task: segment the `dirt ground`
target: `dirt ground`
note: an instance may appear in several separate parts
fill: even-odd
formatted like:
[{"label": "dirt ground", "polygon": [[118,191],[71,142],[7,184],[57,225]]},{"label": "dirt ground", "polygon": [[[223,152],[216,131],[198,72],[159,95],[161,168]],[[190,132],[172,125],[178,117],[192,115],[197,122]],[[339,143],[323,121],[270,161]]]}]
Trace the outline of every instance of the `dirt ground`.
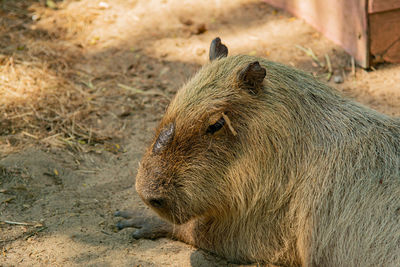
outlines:
[{"label": "dirt ground", "polygon": [[[396,116],[400,116],[400,65],[380,65],[369,71],[352,67],[351,57],[302,21],[269,6],[261,1],[249,0],[211,0],[199,1],[157,0],[106,0],[25,1],[1,0],[0,6],[0,266],[236,266],[210,254],[179,242],[165,239],[155,240],[133,240],[130,235],[134,229],[125,229],[119,232],[113,227],[118,220],[112,216],[116,210],[145,208],[134,189],[136,170],[143,151],[153,135],[153,130],[169,101],[179,87],[207,61],[209,42],[218,35],[228,47],[231,55],[242,53],[264,57],[303,69],[326,81],[350,97],[381,112]],[[318,60],[314,60],[303,50],[311,48]],[[330,75],[326,57],[330,62],[333,70]]]}]

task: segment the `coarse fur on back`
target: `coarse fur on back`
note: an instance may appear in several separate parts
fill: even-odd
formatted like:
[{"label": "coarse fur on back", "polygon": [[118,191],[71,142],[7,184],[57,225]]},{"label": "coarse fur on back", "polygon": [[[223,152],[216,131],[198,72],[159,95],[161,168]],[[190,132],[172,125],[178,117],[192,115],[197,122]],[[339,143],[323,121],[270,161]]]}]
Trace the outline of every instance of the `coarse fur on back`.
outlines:
[{"label": "coarse fur on back", "polygon": [[400,266],[400,120],[382,114],[341,96],[338,92],[302,71],[260,58],[242,55],[226,57],[227,49],[213,54],[211,62],[203,67],[190,81],[179,90],[169,106],[156,132],[156,137],[143,158],[136,180],[136,188],[142,199],[162,217],[174,224],[174,237],[222,256],[233,262],[248,263],[252,262],[267,263],[285,266]]}]

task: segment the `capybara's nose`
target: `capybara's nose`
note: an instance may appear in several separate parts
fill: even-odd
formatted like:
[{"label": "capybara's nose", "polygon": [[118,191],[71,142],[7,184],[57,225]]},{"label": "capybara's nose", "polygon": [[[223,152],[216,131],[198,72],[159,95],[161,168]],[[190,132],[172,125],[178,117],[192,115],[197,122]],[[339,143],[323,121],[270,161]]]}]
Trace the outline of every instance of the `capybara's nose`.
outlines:
[{"label": "capybara's nose", "polygon": [[158,197],[160,198],[150,198],[148,201],[149,204],[153,207],[157,209],[162,209],[166,207],[166,200],[164,198]]}]

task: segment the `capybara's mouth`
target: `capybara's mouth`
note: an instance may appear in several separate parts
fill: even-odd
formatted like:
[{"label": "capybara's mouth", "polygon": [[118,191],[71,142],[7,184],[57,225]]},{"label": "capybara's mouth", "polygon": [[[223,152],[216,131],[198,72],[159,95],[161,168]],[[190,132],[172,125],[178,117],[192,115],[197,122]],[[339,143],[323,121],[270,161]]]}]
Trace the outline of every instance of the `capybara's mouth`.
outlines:
[{"label": "capybara's mouth", "polygon": [[153,210],[161,217],[170,222],[174,224],[178,224],[178,225],[186,223],[194,217],[193,215],[189,215],[188,210],[180,207],[177,202],[165,197],[159,197],[161,196],[153,197],[149,196],[149,195],[138,192],[139,195],[145,204]]},{"label": "capybara's mouth", "polygon": [[177,207],[177,205],[170,205],[162,207],[155,207],[159,204],[154,205],[155,203],[148,204],[150,203],[144,202],[149,206],[161,217],[170,222],[174,224],[180,225],[185,223],[192,219],[195,216],[189,215],[187,211],[182,211],[182,209]]}]

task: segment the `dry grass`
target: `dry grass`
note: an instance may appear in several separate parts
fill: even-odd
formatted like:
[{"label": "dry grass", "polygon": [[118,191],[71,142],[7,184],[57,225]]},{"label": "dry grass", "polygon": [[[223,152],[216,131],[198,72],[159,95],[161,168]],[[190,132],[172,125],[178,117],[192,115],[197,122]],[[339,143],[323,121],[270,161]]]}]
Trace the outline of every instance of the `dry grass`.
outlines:
[{"label": "dry grass", "polygon": [[[83,10],[80,14],[65,13],[69,10],[57,14],[57,18],[65,21],[64,27],[58,27],[56,23],[48,30],[38,26],[32,19],[32,15],[41,16],[48,16],[44,23],[48,25],[51,13],[57,12],[45,7],[42,3],[37,4],[32,1],[6,1],[1,3],[0,30],[0,149],[3,154],[17,150],[23,146],[34,143],[50,146],[68,146],[82,150],[87,150],[87,146],[105,142],[118,135],[118,129],[108,130],[100,126],[98,122],[107,112],[106,105],[108,101],[107,85],[93,82],[97,78],[78,68],[77,63],[84,55],[84,50],[81,44],[68,41],[78,32],[85,33],[85,26],[97,15]],[[116,89],[118,95],[125,96],[126,92]]]}]

